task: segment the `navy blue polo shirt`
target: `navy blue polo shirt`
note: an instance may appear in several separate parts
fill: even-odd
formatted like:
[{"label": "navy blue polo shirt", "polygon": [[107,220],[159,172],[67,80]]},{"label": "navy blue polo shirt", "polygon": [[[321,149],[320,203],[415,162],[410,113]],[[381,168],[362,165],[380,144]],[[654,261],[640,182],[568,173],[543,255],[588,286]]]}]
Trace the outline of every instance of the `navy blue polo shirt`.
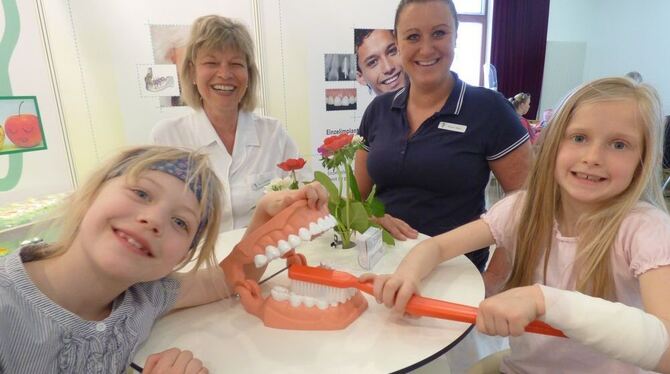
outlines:
[{"label": "navy blue polo shirt", "polygon": [[[489,161],[500,159],[530,139],[528,133],[522,126],[518,116],[503,96],[497,92],[484,88],[467,85],[452,72],[455,82],[454,87],[442,109],[427,119],[412,136],[408,137],[410,130],[406,114],[409,85],[398,91],[377,96],[366,109],[358,133],[364,137],[368,152],[367,166],[369,175],[377,187],[377,196],[385,205],[387,213],[404,220],[419,232],[432,236],[448,231],[478,218],[485,210],[484,191],[490,175]],[[483,267],[488,255],[487,251],[478,253],[476,265]]]}]

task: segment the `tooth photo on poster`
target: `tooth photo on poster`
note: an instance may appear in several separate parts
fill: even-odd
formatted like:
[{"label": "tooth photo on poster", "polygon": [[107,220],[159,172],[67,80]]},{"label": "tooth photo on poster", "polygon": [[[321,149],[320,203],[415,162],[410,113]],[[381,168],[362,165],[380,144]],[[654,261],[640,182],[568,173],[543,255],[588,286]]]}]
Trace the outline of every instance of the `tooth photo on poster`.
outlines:
[{"label": "tooth photo on poster", "polygon": [[14,153],[28,152],[47,149],[47,146],[38,106],[36,96],[0,96],[0,155]]},{"label": "tooth photo on poster", "polygon": [[325,89],[326,103],[326,111],[354,110],[356,110],[357,108],[356,88],[346,88],[342,89]]},{"label": "tooth photo on poster", "polygon": [[356,73],[355,56],[352,54],[324,54],[324,63],[325,81],[352,81],[356,80]]},{"label": "tooth photo on poster", "polygon": [[166,65],[138,65],[138,75],[140,79],[140,92],[142,97],[169,97],[180,96],[177,70],[175,65],[170,64]]}]

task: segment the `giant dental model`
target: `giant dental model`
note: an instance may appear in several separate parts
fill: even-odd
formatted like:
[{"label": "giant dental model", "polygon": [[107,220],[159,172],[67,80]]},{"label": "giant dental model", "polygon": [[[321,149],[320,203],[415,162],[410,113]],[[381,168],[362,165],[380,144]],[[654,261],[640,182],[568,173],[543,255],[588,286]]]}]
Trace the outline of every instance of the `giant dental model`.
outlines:
[{"label": "giant dental model", "polygon": [[245,279],[244,266],[264,267],[268,262],[284,258],[288,264],[306,264],[305,256],[294,251],[300,244],[335,226],[335,218],[330,215],[325,205],[319,210],[308,208],[306,200],[300,200],[286,208],[260,227],[247,235],[236,245],[230,255],[220,263],[228,283],[240,297],[240,301],[247,312],[260,318],[266,326],[281,329],[308,330],[336,330],[345,328],[359,316],[367,307],[367,302],[359,290],[351,289],[341,289],[318,285],[305,285],[305,281],[297,285],[300,294],[279,286],[272,289],[270,297],[262,298],[258,283],[250,279]]}]

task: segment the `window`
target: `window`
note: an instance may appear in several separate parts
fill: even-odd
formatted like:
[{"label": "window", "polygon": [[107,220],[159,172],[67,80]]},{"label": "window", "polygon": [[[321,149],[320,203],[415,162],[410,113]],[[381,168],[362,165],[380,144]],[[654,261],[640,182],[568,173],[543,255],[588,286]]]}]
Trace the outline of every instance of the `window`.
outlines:
[{"label": "window", "polygon": [[486,15],[486,9],[485,0],[452,0],[456,8],[458,13],[462,15],[466,14],[479,15]]},{"label": "window", "polygon": [[484,84],[483,80],[482,67],[485,61],[486,54],[487,20],[488,0],[453,0],[458,14],[459,26],[457,44],[454,61],[452,65],[452,70],[458,73],[460,78],[469,84],[480,86]]}]

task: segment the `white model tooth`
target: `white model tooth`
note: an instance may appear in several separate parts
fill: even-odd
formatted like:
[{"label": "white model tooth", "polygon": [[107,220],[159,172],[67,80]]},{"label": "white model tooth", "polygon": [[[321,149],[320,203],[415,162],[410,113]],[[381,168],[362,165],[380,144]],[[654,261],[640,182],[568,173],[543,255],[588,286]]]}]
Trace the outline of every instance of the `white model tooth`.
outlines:
[{"label": "white model tooth", "polygon": [[287,289],[278,285],[271,290],[271,295],[274,300],[279,301],[285,301],[289,299],[289,293]]},{"label": "white model tooth", "polygon": [[291,247],[294,248],[295,248],[300,245],[302,241],[301,240],[298,236],[292,234],[288,236],[288,241]]},{"label": "white model tooth", "polygon": [[312,236],[320,234],[323,230],[315,223],[313,222],[309,224],[309,231]]},{"label": "white model tooth", "polygon": [[304,305],[307,307],[312,307],[315,305],[316,301],[317,300],[311,297],[304,297],[303,300]]},{"label": "white model tooth", "polygon": [[254,263],[257,269],[267,264],[268,258],[264,255],[259,254],[254,256]]},{"label": "white model tooth", "polygon": [[325,300],[323,300],[317,299],[316,304],[317,308],[321,310],[324,310],[328,308],[328,302]]},{"label": "white model tooth", "polygon": [[332,226],[330,227],[334,227],[336,225],[337,221],[335,217],[329,214],[327,217],[327,219],[330,223]]},{"label": "white model tooth", "polygon": [[338,306],[338,302],[337,301],[333,301],[328,304],[332,307],[336,307]]},{"label": "white model tooth", "polygon": [[358,289],[353,288],[349,288],[348,290],[349,298],[353,297],[356,294],[357,290]]},{"label": "white model tooth", "polygon": [[346,290],[340,290],[337,295],[337,301],[340,303],[345,303],[347,300],[347,294]]},{"label": "white model tooth", "polygon": [[326,227],[324,228],[329,229],[335,226],[334,222],[333,221],[330,217],[331,216],[325,216],[323,220],[323,227]]},{"label": "white model tooth", "polygon": [[287,241],[283,240],[279,240],[277,246],[279,251],[281,255],[283,255],[287,252],[293,248],[291,246]]},{"label": "white model tooth", "polygon": [[311,239],[311,235],[309,230],[308,229],[303,227],[304,228],[300,228],[298,232],[299,237],[304,241],[308,241]]},{"label": "white model tooth", "polygon": [[290,292],[291,291],[287,288],[283,286],[276,286],[272,288],[278,292],[285,294],[288,296]]},{"label": "white model tooth", "polygon": [[268,259],[269,260],[271,261],[281,256],[279,249],[271,245],[269,245],[265,248],[265,252]]},{"label": "white model tooth", "polygon": [[317,222],[317,223],[320,228],[321,232],[324,232],[328,230],[333,227],[324,219],[323,218],[319,218]]},{"label": "white model tooth", "polygon": [[294,293],[291,293],[289,297],[289,301],[291,306],[293,307],[297,307],[301,305],[303,298],[303,297]]}]

